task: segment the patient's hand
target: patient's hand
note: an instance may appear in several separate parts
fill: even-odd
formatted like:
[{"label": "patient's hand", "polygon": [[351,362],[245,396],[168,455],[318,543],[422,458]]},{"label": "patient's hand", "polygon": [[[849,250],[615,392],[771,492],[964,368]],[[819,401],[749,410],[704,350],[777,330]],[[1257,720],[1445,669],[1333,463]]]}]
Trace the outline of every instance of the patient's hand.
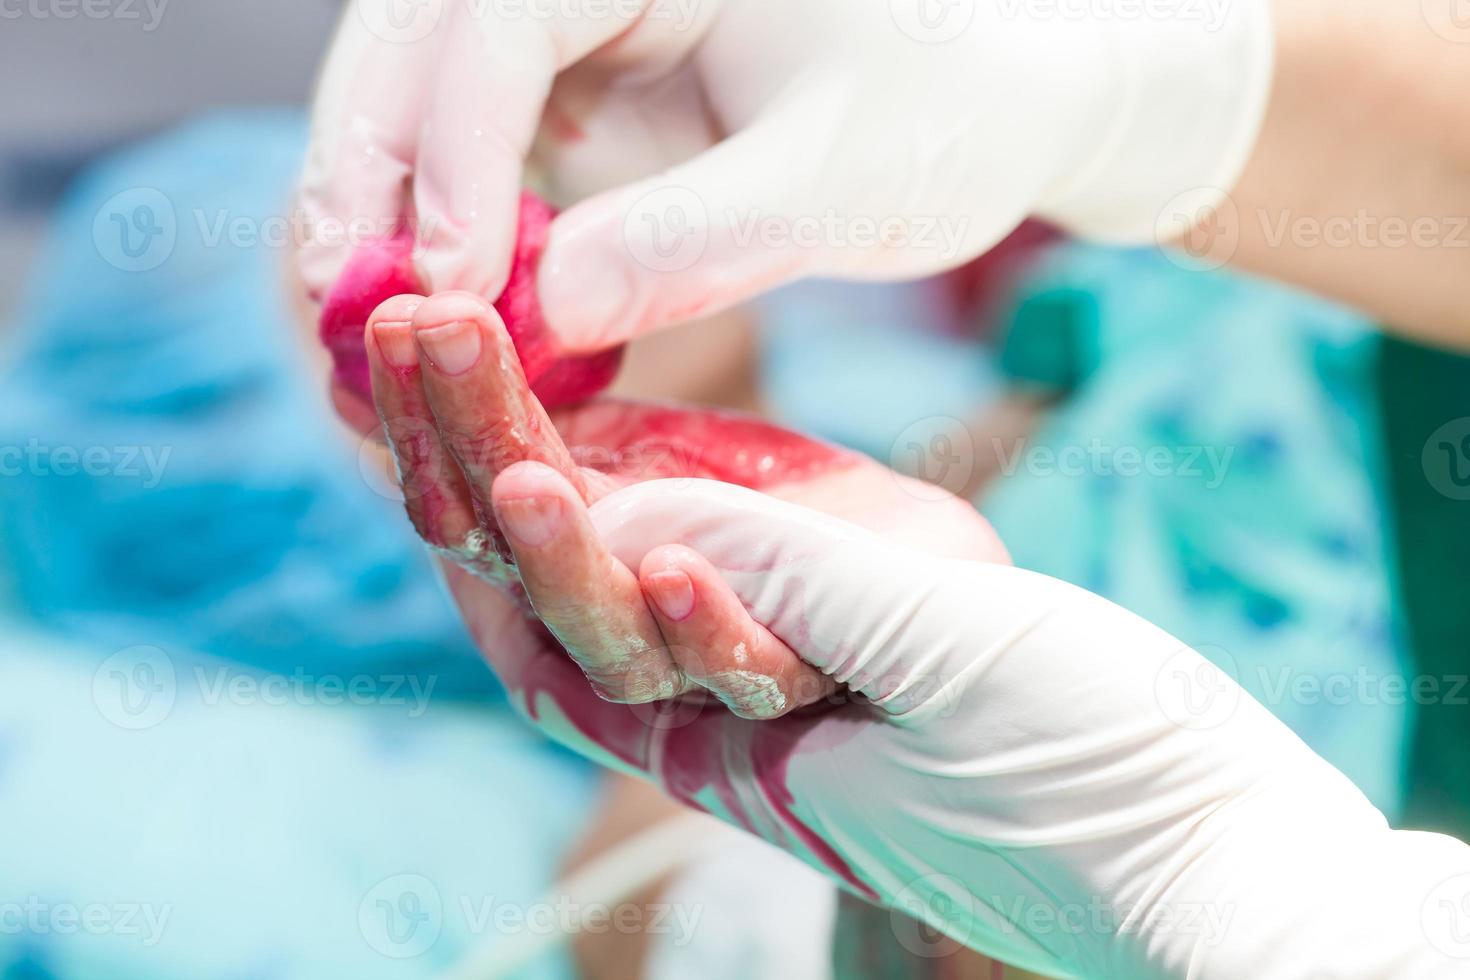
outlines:
[{"label": "patient's hand", "polygon": [[[369,322],[367,350],[376,404],[399,470],[409,514],[419,534],[447,559],[500,589],[496,615],[528,616],[526,601],[605,699],[633,703],[664,700],[705,687],[743,717],[771,718],[831,695],[834,686],[751,618],[701,559],[680,549],[662,549],[639,569],[629,569],[608,554],[586,520],[585,506],[629,483],[682,476],[724,480],[819,509],[937,554],[1004,562],[1006,554],[986,522],[969,505],[885,469],[869,459],[743,416],[605,399],[547,414],[529,390],[505,329],[491,305],[467,293],[399,297],[382,304]],[[520,631],[542,637],[538,623],[528,621]],[[645,601],[645,593],[661,599],[659,615]],[[502,523],[522,530],[506,536]],[[717,661],[711,650],[729,651]]]},{"label": "patient's hand", "polygon": [[[970,506],[853,454],[745,417],[720,412],[606,400],[545,414],[529,392],[493,311],[476,298],[457,295],[393,299],[374,315],[367,346],[377,403],[403,476],[408,510],[420,534],[450,561],[449,585],[476,639],[518,705],[551,735],[611,767],[651,777],[682,803],[715,810],[780,845],[790,833],[859,893],[874,898],[838,856],[789,812],[774,826],[738,803],[743,790],[727,768],[727,745],[772,768],[826,711],[770,720],[835,693],[831,680],[804,662],[749,615],[707,562],[688,549],[665,547],[634,571],[607,553],[587,522],[587,505],[617,488],[641,480],[693,475],[739,483],[840,516],[934,553],[993,561],[1008,560],[990,527]],[[476,365],[453,375],[435,362],[434,333],[421,343],[412,335],[458,322],[469,324],[484,346]],[[551,532],[538,543],[504,534],[495,514],[534,516],[552,510]],[[944,948],[946,972],[958,976],[1001,976],[999,965],[962,947]],[[603,965],[645,955],[644,944],[623,939],[584,951]],[[677,602],[681,575],[688,584],[689,613],[680,619],[656,608],[660,595]],[[610,703],[606,699],[640,701],[680,692],[662,708]],[[732,711],[705,702],[698,687],[713,691]],[[385,364],[384,349],[404,366]],[[349,397],[340,405],[362,416]]]}]

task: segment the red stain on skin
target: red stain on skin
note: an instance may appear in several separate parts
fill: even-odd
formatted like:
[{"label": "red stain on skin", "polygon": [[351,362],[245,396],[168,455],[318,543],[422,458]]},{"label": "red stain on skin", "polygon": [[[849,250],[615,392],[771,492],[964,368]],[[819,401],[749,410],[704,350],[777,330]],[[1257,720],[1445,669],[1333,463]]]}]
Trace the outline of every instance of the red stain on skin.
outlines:
[{"label": "red stain on skin", "polygon": [[[856,893],[877,903],[877,892],[860,879],[836,849],[795,814],[795,799],[788,786],[788,765],[798,753],[832,749],[833,705],[825,705],[769,722],[748,722],[737,718],[716,702],[692,700],[640,706],[613,705],[600,699],[552,635],[538,621],[533,626],[540,649],[511,677],[502,669],[502,680],[522,695],[530,719],[541,722],[539,703],[548,698],[583,737],[634,769],[647,773],[672,797],[698,810],[710,810],[701,796],[709,790],[730,820],[754,835],[781,845],[783,834],[798,843]],[[753,790],[775,816],[776,824],[753,817],[746,798]],[[824,745],[815,748],[809,736],[819,721],[824,723]],[[854,733],[863,720],[855,717],[843,733]],[[502,636],[487,641],[505,643]]]},{"label": "red stain on skin", "polygon": [[559,428],[577,465],[608,474],[620,484],[679,477],[717,480],[759,490],[802,481],[859,463],[859,458],[850,451],[792,432],[751,416],[705,409],[691,410],[656,405],[611,401],[580,406]]},{"label": "red stain on skin", "polygon": [[662,451],[681,454],[692,463],[691,476],[717,480],[756,489],[805,480],[845,462],[856,462],[848,452],[752,418],[712,413],[693,414],[674,410],[651,411],[641,419],[640,436],[628,445],[642,453]]},{"label": "red stain on skin", "polygon": [[[794,756],[830,750],[832,737],[846,738],[857,726],[823,724],[837,707],[830,703],[768,723],[740,720],[712,698],[639,706],[613,704],[600,699],[580,669],[533,612],[510,573],[495,585],[511,602],[510,617],[476,627],[479,644],[533,719],[551,705],[588,741],[633,769],[647,773],[676,798],[692,806],[716,808],[755,835],[808,852],[861,895],[876,899],[833,846],[796,814],[787,772]],[[561,435],[576,465],[608,475],[613,486],[669,477],[703,477],[761,490],[804,481],[859,462],[854,454],[746,416],[601,400],[556,415],[556,433],[547,433],[526,385],[546,408],[584,402],[611,383],[620,363],[620,350],[583,357],[562,357],[542,318],[535,290],[535,268],[546,241],[552,210],[530,193],[522,197],[518,241],[507,287],[495,304],[517,353],[525,385],[511,362],[503,380],[508,425],[493,448],[509,461],[539,457]],[[422,290],[413,266],[413,236],[406,230],[356,252],[328,299],[321,320],[321,337],[334,356],[336,380],[354,393],[371,400],[369,366],[363,337],[367,320],[385,299]],[[449,552],[464,530],[444,528],[451,502],[440,479],[448,464],[429,428],[406,433],[395,445],[406,472],[424,474],[423,484],[405,488],[408,508],[422,537]],[[486,557],[477,574],[509,568],[510,554],[493,521],[480,521],[500,564]],[[505,656],[513,647],[525,655]]]},{"label": "red stain on skin", "polygon": [[[419,533],[430,544],[437,547],[444,547],[448,544],[443,535],[444,517],[449,505],[437,484],[429,483],[422,487],[404,487],[407,508]],[[399,455],[405,455],[405,448],[413,472],[431,472],[427,467],[442,465],[436,452],[437,444],[424,433],[415,433],[409,440],[405,440],[407,446],[401,443],[398,448]]]},{"label": "red stain on skin", "polygon": [[[837,704],[824,704],[769,722],[750,722],[737,718],[716,701],[684,700],[644,706],[614,705],[600,699],[551,633],[537,619],[529,623],[540,649],[513,673],[502,669],[502,681],[522,695],[529,715],[538,721],[539,703],[547,698],[586,740],[601,747],[626,765],[650,774],[673,798],[703,810],[711,794],[729,819],[763,839],[796,841],[858,894],[877,902],[875,891],[859,878],[835,848],[795,813],[795,799],[788,786],[788,764],[800,752],[824,752],[856,732],[864,720],[856,717],[848,727],[830,716]],[[594,446],[617,445],[619,456],[577,461],[631,481],[679,476],[714,479],[760,489],[809,479],[858,462],[854,454],[750,417],[609,402],[577,408],[565,431],[574,458],[590,453]],[[765,804],[757,817],[750,805],[758,800]],[[639,467],[639,472],[618,473],[620,467]],[[824,722],[819,738],[813,737],[817,722]],[[486,643],[504,643],[504,638],[486,637]],[[842,710],[863,710],[849,703]]]},{"label": "red stain on skin", "polygon": [[[607,387],[614,379],[621,362],[621,349],[565,358],[542,317],[536,293],[536,267],[546,242],[554,210],[532,193],[522,193],[517,240],[506,289],[494,304],[506,325],[532,390],[547,408],[583,401]],[[351,392],[371,401],[371,385],[363,332],[370,316],[382,302],[396,295],[423,291],[413,264],[414,239],[406,228],[383,240],[358,248],[327,298],[320,320],[320,337],[334,358],[334,378]]]},{"label": "red stain on skin", "polygon": [[[523,697],[525,710],[532,721],[541,722],[540,703],[542,697],[548,698],[584,738],[608,752],[625,765],[644,772],[649,772],[650,738],[654,731],[633,709],[613,705],[599,698],[580,670],[546,627],[530,611],[526,611],[527,626],[539,648],[518,665],[521,669],[509,668],[492,656],[504,683]],[[502,636],[480,637],[483,649],[491,650],[509,640]]]}]

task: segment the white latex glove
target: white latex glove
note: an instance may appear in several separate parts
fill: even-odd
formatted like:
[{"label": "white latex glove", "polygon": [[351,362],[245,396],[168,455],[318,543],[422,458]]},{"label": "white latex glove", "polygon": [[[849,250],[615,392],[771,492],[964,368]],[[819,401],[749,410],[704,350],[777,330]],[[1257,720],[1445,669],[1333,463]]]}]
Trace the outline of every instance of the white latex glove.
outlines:
[{"label": "white latex glove", "polygon": [[681,868],[660,898],[660,905],[675,910],[691,910],[699,916],[697,931],[692,936],[665,930],[652,936],[641,976],[645,980],[747,980],[778,977],[782,980],[832,980],[832,938],[837,915],[837,893],[827,879],[800,862],[754,838],[715,823],[716,836],[704,853]]},{"label": "white latex glove", "polygon": [[633,485],[593,504],[591,517],[619,559],[634,569],[657,546],[679,542],[706,556],[756,618],[818,668],[872,700],[768,722],[742,721],[722,709],[617,705],[601,701],[557,645],[527,630],[514,607],[485,616],[487,586],[455,571],[450,581],[472,628],[514,697],[548,733],[597,760],[641,775],[804,858],[859,893],[910,912],[975,949],[1047,975],[1137,980],[1164,977],[1270,980],[1464,977],[1470,967],[1470,848],[1445,836],[1393,831],[1359,791],[1222,673],[1178,640],[1113,604],[1062,582],[1012,567],[922,556],[837,519],[730,485],[684,480]]},{"label": "white latex glove", "polygon": [[524,165],[534,158],[556,198],[587,198],[557,219],[541,267],[540,291],[547,319],[569,350],[590,350],[736,302],[806,274],[871,279],[921,276],[958,265],[991,247],[1030,213],[1050,218],[1077,234],[1129,241],[1152,240],[1159,225],[1176,235],[1234,181],[1250,149],[1266,102],[1272,47],[1268,0],[1087,4],[1049,0],[423,0],[353,0],[328,57],[318,97],[301,203],[324,241],[305,244],[302,272],[319,298],[339,272],[355,233],[328,235],[355,219],[380,229],[402,216],[417,221],[421,269],[431,290],[466,289],[493,299],[506,283]]}]

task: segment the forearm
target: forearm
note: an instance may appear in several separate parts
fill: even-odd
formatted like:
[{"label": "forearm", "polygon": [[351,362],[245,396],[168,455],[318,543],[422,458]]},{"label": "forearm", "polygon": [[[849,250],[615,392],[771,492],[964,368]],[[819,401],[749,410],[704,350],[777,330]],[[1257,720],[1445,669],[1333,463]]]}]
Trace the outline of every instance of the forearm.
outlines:
[{"label": "forearm", "polygon": [[1463,301],[1470,277],[1470,102],[1470,22],[1456,26],[1450,12],[1455,0],[1391,3],[1376,0],[1276,0],[1277,39],[1276,78],[1267,114],[1255,150],[1213,229],[1197,230],[1194,241],[1207,243],[1212,257],[1349,303],[1380,319],[1388,327],[1430,342],[1470,348],[1470,306]]}]

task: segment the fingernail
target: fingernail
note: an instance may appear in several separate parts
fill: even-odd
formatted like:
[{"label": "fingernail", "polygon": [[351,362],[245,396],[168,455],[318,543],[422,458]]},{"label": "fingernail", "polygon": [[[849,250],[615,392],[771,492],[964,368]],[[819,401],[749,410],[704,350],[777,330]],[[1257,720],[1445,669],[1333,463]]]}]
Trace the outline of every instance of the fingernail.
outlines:
[{"label": "fingernail", "polygon": [[451,376],[465,373],[479,361],[482,347],[481,331],[478,324],[468,321],[457,321],[444,325],[418,330],[416,334],[419,343],[431,362],[440,371]]},{"label": "fingernail", "polygon": [[606,348],[628,340],[633,330],[631,313],[636,295],[636,283],[626,254],[611,253],[599,244],[579,241],[574,237],[564,245],[548,249],[538,272],[538,290],[543,316],[564,349],[570,352],[584,352]]},{"label": "fingernail", "polygon": [[532,547],[544,545],[555,536],[563,521],[563,504],[558,497],[523,497],[499,500],[495,506],[496,517],[503,528],[518,543]]},{"label": "fingernail", "polygon": [[379,351],[387,365],[396,368],[406,368],[415,366],[419,360],[413,342],[411,324],[407,322],[388,321],[376,323],[373,329]]},{"label": "fingernail", "polygon": [[645,580],[652,599],[664,616],[673,621],[678,622],[687,618],[692,614],[694,605],[694,592],[691,580],[687,574],[678,570],[667,570],[650,574]]}]

